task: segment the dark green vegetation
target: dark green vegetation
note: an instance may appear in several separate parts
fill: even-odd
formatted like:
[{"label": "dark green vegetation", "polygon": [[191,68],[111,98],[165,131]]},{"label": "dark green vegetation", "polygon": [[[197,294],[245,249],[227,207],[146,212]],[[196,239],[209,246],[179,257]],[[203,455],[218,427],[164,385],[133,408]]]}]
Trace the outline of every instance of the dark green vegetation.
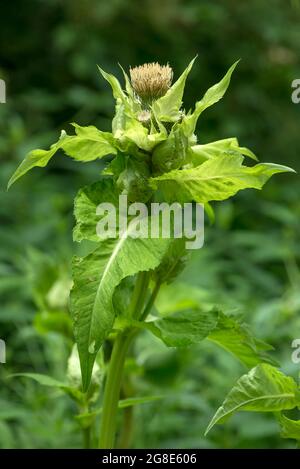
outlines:
[{"label": "dark green vegetation", "polygon": [[[31,148],[45,147],[58,138],[58,129],[67,127],[66,123],[75,121],[82,125],[94,124],[104,130],[109,130],[113,104],[104,82],[100,81],[94,63],[120,74],[115,64],[119,61],[126,67],[157,59],[162,63],[169,61],[178,75],[191,57],[198,53],[197,68],[191,73],[185,99],[187,107],[221,76],[231,63],[241,56],[243,60],[234,76],[231,88],[222,102],[203,116],[197,133],[203,142],[236,135],[243,145],[251,147],[261,160],[281,163],[297,168],[299,108],[290,102],[291,81],[299,75],[299,35],[297,24],[299,13],[297,2],[273,2],[273,8],[255,1],[243,6],[227,1],[220,7],[207,2],[165,2],[164,12],[153,0],[141,8],[141,2],[111,2],[108,6],[98,2],[32,2],[20,8],[15,19],[7,12],[1,33],[4,49],[1,56],[2,74],[8,85],[8,103],[1,106],[1,180],[3,188],[16,165]],[[180,284],[172,285],[159,298],[159,310],[166,312],[175,311],[182,292],[202,305],[223,304],[226,312],[243,316],[257,336],[274,345],[273,357],[285,372],[297,378],[298,367],[291,362],[291,340],[299,336],[299,274],[297,264],[299,253],[299,181],[297,176],[279,175],[260,193],[247,191],[222,204],[216,203],[216,224],[207,230],[205,248],[197,253],[179,279]],[[7,341],[8,363],[0,369],[2,376],[24,371],[43,373],[65,382],[68,357],[73,343],[67,307],[70,256],[77,248],[71,243],[72,200],[79,187],[98,179],[99,162],[83,166],[57,156],[51,163],[47,176],[35,169],[9,193],[2,195],[1,214],[3,218],[1,233],[1,337]],[[127,378],[122,398],[163,395],[164,399],[134,407],[135,426],[132,426],[132,407],[122,409],[126,424],[122,445],[127,446],[131,426],[133,446],[294,447],[293,441],[280,439],[277,425],[271,415],[240,413],[223,427],[217,427],[204,439],[203,434],[208,423],[236,379],[248,370],[227,353],[209,344],[182,349],[168,349],[145,334],[138,339],[134,355],[127,361]],[[12,378],[1,385],[0,438],[2,447],[78,447],[82,445],[80,426],[86,427],[87,419],[74,420],[74,411],[69,388],[54,387],[45,388],[25,378]],[[79,382],[71,362],[69,377],[71,385]],[[73,394],[82,414],[86,411],[78,396]]]}]

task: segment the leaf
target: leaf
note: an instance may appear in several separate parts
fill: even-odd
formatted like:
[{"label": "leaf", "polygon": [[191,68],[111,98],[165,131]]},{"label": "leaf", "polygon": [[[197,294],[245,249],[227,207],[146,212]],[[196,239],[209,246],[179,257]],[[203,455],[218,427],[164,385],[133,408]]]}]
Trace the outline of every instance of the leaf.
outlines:
[{"label": "leaf", "polygon": [[29,152],[12,176],[8,183],[8,188],[18,179],[34,167],[45,167],[49,161],[60,148],[69,156],[79,161],[85,162],[94,160],[110,154],[115,154],[117,151],[115,146],[115,142],[112,135],[106,132],[102,132],[92,126],[85,127],[81,127],[77,124],[73,124],[75,128],[76,135],[70,136],[63,131],[59,140],[51,146],[49,150],[43,150],[39,149]]},{"label": "leaf", "polygon": [[134,99],[134,92],[128,75],[125,71],[123,67],[119,64],[119,66],[121,69],[124,77],[125,83],[125,88],[128,95],[133,101]]},{"label": "leaf", "polygon": [[[126,398],[128,399],[119,400],[118,405],[118,409],[122,409],[152,402],[159,400],[164,398],[164,396],[141,396],[143,397]],[[102,408],[101,408],[94,411],[77,415],[75,418],[84,428],[86,428],[92,425],[96,417],[102,413]]]},{"label": "leaf", "polygon": [[300,420],[292,420],[287,417],[283,414],[277,414],[277,419],[280,425],[280,431],[281,429],[280,435],[282,438],[293,439],[300,441]]},{"label": "leaf", "polygon": [[149,186],[148,179],[149,181],[150,173],[149,166],[146,161],[140,161],[128,155],[123,155],[119,158],[122,159],[122,169],[115,179],[116,179],[116,186],[122,195],[127,195],[129,204],[137,201],[140,203],[144,203],[148,202],[154,192]]},{"label": "leaf", "polygon": [[190,153],[192,160],[194,166],[198,166],[209,159],[221,156],[225,152],[227,153],[231,151],[234,152],[238,152],[255,160],[258,158],[248,149],[244,147],[240,147],[237,138],[228,138],[205,144],[199,145],[195,145],[190,148]]},{"label": "leaf", "polygon": [[61,388],[65,386],[67,386],[67,384],[57,380],[47,375],[35,373],[17,373],[12,375],[14,377],[26,377],[32,379],[40,384],[44,386]]},{"label": "leaf", "polygon": [[274,348],[266,343],[255,338],[244,324],[241,324],[233,318],[227,316],[223,313],[220,312],[217,327],[209,334],[208,339],[227,350],[235,356],[248,367],[252,367],[262,362],[263,361],[277,366],[277,363],[265,352]]},{"label": "leaf", "polygon": [[163,341],[168,347],[183,347],[198,343],[207,337],[210,332],[215,328],[218,320],[218,312],[216,308],[209,311],[201,311],[196,309],[175,313],[152,322],[140,323],[139,327],[145,328],[153,333],[157,337]]},{"label": "leaf", "polygon": [[74,331],[80,358],[84,391],[88,387],[96,354],[113,327],[115,315],[113,304],[113,295],[116,288],[124,278],[141,272],[155,269],[160,263],[172,240],[171,239],[134,238],[130,236],[132,224],[121,239],[102,241],[97,249],[91,254],[84,258],[75,257],[73,263],[73,273],[74,285],[71,294],[71,309],[73,317]]},{"label": "leaf", "polygon": [[156,118],[157,119],[164,122],[174,122],[179,119],[180,114],[179,112],[182,105],[182,99],[186,80],[191,70],[193,65],[196,58],[195,57],[175,83],[171,87],[166,94],[154,102],[152,108]]},{"label": "leaf", "polygon": [[149,131],[144,125],[135,118],[130,118],[132,119],[127,119],[126,123],[123,125],[122,129],[115,132],[115,137],[119,140],[122,147],[123,151],[130,153],[127,146],[133,143],[140,149],[150,152],[152,151],[154,147],[167,138],[167,133],[163,131],[151,133]]},{"label": "leaf", "polygon": [[[80,361],[77,346],[78,345],[74,344],[73,348],[68,360],[67,373],[68,384],[73,388],[77,389],[81,389],[82,381],[81,376],[81,372]],[[89,390],[89,394],[86,396],[90,399],[96,391],[98,391],[103,381],[104,377],[104,370],[105,368],[104,363],[103,354],[99,354],[93,370],[91,381],[92,386],[90,386]]]},{"label": "leaf", "polygon": [[105,80],[109,83],[112,89],[114,98],[117,100],[120,100],[124,103],[126,103],[126,96],[122,89],[122,88],[117,78],[113,75],[106,72],[99,66],[98,65],[98,69],[101,74]]},{"label": "leaf", "polygon": [[183,120],[183,125],[186,135],[190,136],[194,133],[198,118],[203,111],[207,108],[218,102],[222,98],[226,91],[230,83],[231,76],[233,72],[239,61],[236,61],[230,68],[222,80],[207,90],[204,96],[201,101],[197,102],[194,111],[191,115],[187,115]]},{"label": "leaf", "polygon": [[221,407],[217,411],[208,426],[205,434],[207,434],[215,424],[220,423],[233,414],[238,411],[273,412],[294,408],[300,404],[300,395],[296,383],[292,378],[285,375],[277,369],[267,364],[259,364],[247,374],[242,376],[227,396]]},{"label": "leaf", "polygon": [[130,125],[135,123],[140,124],[139,132],[143,132],[144,127],[139,123],[135,117],[136,113],[141,110],[141,106],[134,98],[134,97],[129,79],[123,69],[122,70],[125,78],[127,95],[126,95],[121,86],[117,78],[113,75],[106,72],[98,66],[99,71],[103,77],[110,85],[112,89],[114,98],[116,99],[115,115],[112,122],[112,127],[113,135],[117,138],[122,138],[122,132],[127,129]]},{"label": "leaf", "polygon": [[199,203],[206,203],[213,200],[224,200],[232,196],[242,189],[250,188],[261,189],[267,180],[274,174],[284,172],[293,172],[293,170],[285,166],[268,163],[261,163],[251,167],[242,166],[243,159],[242,155],[237,155],[223,154],[222,156],[210,159],[196,168],[179,170],[175,170],[157,177],[150,179],[150,183],[154,189],[160,189],[168,202],[175,201],[183,203],[184,202],[195,201]]},{"label": "leaf", "polygon": [[[73,239],[79,242],[85,239],[92,241],[99,241],[101,232],[97,234],[96,228],[99,221],[104,216],[97,213],[97,207],[102,203],[108,203],[113,205],[116,209],[116,216],[119,217],[119,194],[111,177],[103,177],[102,179],[93,184],[80,189],[75,199],[74,206],[74,213],[76,221],[76,224],[73,231]],[[117,233],[111,233],[108,226],[106,237],[115,237]]]},{"label": "leaf", "polygon": [[78,161],[86,162],[98,159],[110,154],[117,154],[116,142],[111,133],[107,132],[103,132],[92,126],[82,127],[74,123],[72,124],[75,128],[76,136],[70,136],[70,138],[65,141],[62,147],[66,154]]},{"label": "leaf", "polygon": [[40,384],[44,386],[57,388],[63,391],[67,394],[73,399],[78,402],[82,402],[84,397],[81,391],[68,385],[68,384],[57,380],[47,375],[35,373],[17,373],[12,376],[18,377],[16,376],[24,377],[32,379]]},{"label": "leaf", "polygon": [[187,257],[187,251],[185,245],[186,240],[183,238],[178,238],[171,244],[162,261],[157,269],[153,272],[153,276],[159,284],[172,282],[182,271],[184,269]]},{"label": "leaf", "polygon": [[155,147],[155,148],[152,154],[152,161],[154,173],[159,174],[167,172],[176,169],[180,168],[186,161],[187,156],[188,152],[188,139],[184,134],[182,130],[182,126],[178,126],[174,125],[167,139]]}]

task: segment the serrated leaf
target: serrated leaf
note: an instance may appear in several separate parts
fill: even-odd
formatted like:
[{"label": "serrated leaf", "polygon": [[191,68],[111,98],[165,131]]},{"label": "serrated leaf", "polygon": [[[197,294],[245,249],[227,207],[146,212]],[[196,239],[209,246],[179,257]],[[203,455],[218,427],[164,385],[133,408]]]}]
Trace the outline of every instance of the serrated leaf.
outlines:
[{"label": "serrated leaf", "polygon": [[81,127],[76,124],[74,124],[76,135],[72,136],[68,135],[63,131],[60,139],[47,150],[43,150],[39,149],[29,152],[12,176],[8,183],[8,188],[21,177],[34,167],[45,167],[57,151],[61,149],[68,155],[78,161],[85,162],[91,161],[100,158],[109,154],[116,154],[115,142],[112,135],[107,132],[101,132],[93,126]]},{"label": "serrated leaf", "polygon": [[292,409],[300,404],[300,394],[296,383],[292,378],[285,375],[277,369],[267,364],[259,364],[247,374],[242,376],[227,396],[221,407],[219,408],[209,424],[206,431],[206,435],[216,423],[220,423],[233,414],[239,411],[272,412],[278,412],[283,410]]},{"label": "serrated leaf", "polygon": [[198,166],[209,159],[221,156],[225,152],[236,151],[257,161],[257,157],[248,149],[244,147],[240,147],[237,138],[228,138],[205,144],[197,145],[193,145],[190,149],[190,153],[193,165],[194,166]]},{"label": "serrated leaf", "polygon": [[195,201],[199,203],[206,203],[213,200],[224,200],[232,196],[242,189],[250,188],[261,189],[265,183],[273,174],[285,172],[294,172],[291,168],[275,164],[267,163],[261,163],[251,167],[242,166],[243,159],[242,155],[234,154],[223,154],[222,156],[210,159],[199,166],[191,169],[175,170],[157,177],[151,179],[150,183],[153,187],[161,190],[165,198],[169,202],[175,201],[183,203],[184,202]]},{"label": "serrated leaf", "polygon": [[[92,241],[99,241],[101,232],[97,234],[96,230],[97,224],[101,218],[101,216],[97,214],[97,207],[102,203],[110,203],[115,207],[117,219],[119,214],[118,208],[119,204],[119,195],[112,178],[104,177],[102,179],[93,184],[80,189],[75,199],[74,206],[74,213],[76,221],[76,224],[73,231],[73,239],[79,242],[85,239]],[[116,234],[110,232],[108,227],[105,238],[108,237],[115,237]]]},{"label": "serrated leaf", "polygon": [[[137,201],[144,203],[148,202],[154,192],[149,186],[148,179],[149,181],[150,173],[149,166],[145,160],[138,160],[127,155],[123,155],[119,158],[122,160],[122,167],[119,168],[120,172],[115,176],[116,182],[116,187],[122,195],[126,195],[129,203],[133,203]],[[110,166],[113,168],[113,164]]]},{"label": "serrated leaf", "polygon": [[164,122],[174,122],[178,120],[179,114],[180,109],[182,105],[182,99],[184,91],[185,84],[187,77],[191,70],[193,65],[196,58],[195,57],[181,75],[178,79],[171,87],[166,94],[154,102],[152,108],[156,118],[157,119]]},{"label": "serrated leaf", "polygon": [[174,240],[174,241],[170,246],[158,268],[153,272],[153,276],[159,284],[172,282],[181,272],[185,265],[187,257],[187,251],[185,245],[186,240],[183,238],[179,238]]},{"label": "serrated leaf", "polygon": [[191,115],[187,115],[183,120],[183,125],[186,136],[190,136],[194,133],[198,118],[203,111],[207,108],[218,102],[224,95],[230,83],[231,76],[233,72],[239,61],[237,61],[231,66],[226,74],[221,81],[209,88],[206,92],[201,101],[197,102],[194,111]]},{"label": "serrated leaf", "polygon": [[140,327],[144,328],[152,332],[157,337],[163,341],[168,347],[183,347],[198,343],[207,337],[210,332],[215,328],[218,320],[218,309],[213,309],[209,311],[203,311],[196,309],[175,313],[152,322],[140,323]]},{"label": "serrated leaf", "polygon": [[246,325],[240,323],[236,320],[220,312],[217,327],[209,334],[208,339],[230,352],[248,367],[252,367],[262,362],[266,362],[277,366],[277,364],[266,352],[273,349],[273,347],[266,343],[255,338],[251,333]]},{"label": "serrated leaf", "polygon": [[74,286],[71,295],[71,308],[74,324],[74,331],[80,358],[84,391],[88,387],[96,354],[113,327],[115,315],[113,304],[113,295],[116,288],[124,278],[145,271],[155,269],[160,263],[172,240],[159,238],[155,239],[143,237],[131,238],[128,231],[121,239],[102,241],[97,249],[91,254],[84,258],[74,258],[73,269]]}]

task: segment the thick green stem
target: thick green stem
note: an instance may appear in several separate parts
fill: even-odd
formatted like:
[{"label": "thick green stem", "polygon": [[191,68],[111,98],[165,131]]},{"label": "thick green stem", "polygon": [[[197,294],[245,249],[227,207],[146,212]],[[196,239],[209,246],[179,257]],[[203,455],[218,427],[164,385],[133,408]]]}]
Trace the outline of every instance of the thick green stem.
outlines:
[{"label": "thick green stem", "polygon": [[[102,449],[113,449],[115,441],[117,422],[118,405],[124,365],[127,351],[134,335],[134,331],[130,330],[125,330],[118,335],[113,346],[113,349],[108,370],[107,380],[105,386],[101,423],[99,447]],[[149,272],[141,272],[138,276],[129,310],[131,317],[136,318],[140,315],[143,308],[149,282]]]},{"label": "thick green stem", "polygon": [[86,449],[90,449],[91,441],[91,427],[88,427],[83,429],[83,434],[84,448]]},{"label": "thick green stem", "polygon": [[105,387],[102,416],[101,421],[101,429],[99,445],[100,449],[113,449],[115,440],[118,406],[119,397],[124,365],[126,354],[132,338],[132,334],[123,332],[117,336],[114,344],[108,372],[107,381]]}]

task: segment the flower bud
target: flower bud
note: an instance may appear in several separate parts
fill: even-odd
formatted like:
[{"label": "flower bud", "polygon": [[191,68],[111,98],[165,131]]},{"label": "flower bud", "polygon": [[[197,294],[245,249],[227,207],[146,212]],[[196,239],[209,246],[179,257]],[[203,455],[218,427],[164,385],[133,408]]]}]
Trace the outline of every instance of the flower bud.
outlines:
[{"label": "flower bud", "polygon": [[161,66],[157,63],[148,63],[141,66],[130,68],[130,73],[131,83],[134,90],[143,103],[148,104],[164,95],[167,92],[171,85],[173,77],[173,73],[172,68],[168,65]]}]

